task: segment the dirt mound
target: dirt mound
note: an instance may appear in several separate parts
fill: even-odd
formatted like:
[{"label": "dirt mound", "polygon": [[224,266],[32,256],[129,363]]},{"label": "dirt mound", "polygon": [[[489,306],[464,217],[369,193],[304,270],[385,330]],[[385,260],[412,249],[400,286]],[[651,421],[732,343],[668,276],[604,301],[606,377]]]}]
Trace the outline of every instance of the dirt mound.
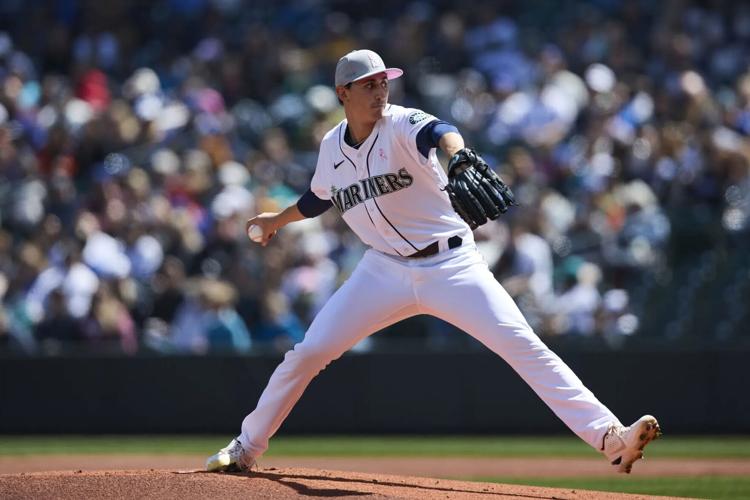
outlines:
[{"label": "dirt mound", "polygon": [[[618,477],[602,458],[511,457],[263,457],[260,466],[267,469],[273,467],[280,469],[295,468],[318,469],[389,475],[402,475],[462,480],[480,477],[504,476],[509,477]],[[74,454],[70,455],[46,455],[0,456],[0,475],[9,474],[73,470],[89,471],[166,469],[175,470],[201,468],[206,460],[204,455],[142,454]],[[750,459],[704,459],[658,458],[649,457],[637,464],[634,474],[638,477],[750,475]]]},{"label": "dirt mound", "polygon": [[646,498],[642,496],[587,491],[447,480],[294,468],[279,469],[269,468],[255,471],[250,475],[236,474],[212,474],[196,471],[139,470],[133,471],[78,471],[27,473],[0,475],[0,499],[25,499],[52,498],[63,500],[86,498],[111,499],[176,499],[193,500],[239,498],[290,499],[302,497],[322,497],[355,498],[370,496],[383,498],[426,499],[528,498],[533,499],[623,499]]}]

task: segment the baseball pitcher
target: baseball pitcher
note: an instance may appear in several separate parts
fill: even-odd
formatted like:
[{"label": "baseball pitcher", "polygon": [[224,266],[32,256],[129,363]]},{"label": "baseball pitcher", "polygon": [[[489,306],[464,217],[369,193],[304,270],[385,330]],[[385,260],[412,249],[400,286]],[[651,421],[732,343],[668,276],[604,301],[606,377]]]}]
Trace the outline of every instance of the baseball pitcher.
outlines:
[{"label": "baseball pitcher", "polygon": [[[475,151],[467,147],[457,128],[423,111],[389,104],[389,81],[403,75],[402,69],[386,67],[379,55],[369,50],[356,50],[340,58],[335,70],[335,87],[347,117],[324,136],[310,189],[295,204],[278,213],[263,213],[247,221],[248,230],[253,225],[262,246],[286,224],[318,215],[334,207],[348,225],[369,248],[349,278],[318,313],[302,341],[289,351],[270,379],[254,410],[244,419],[239,436],[206,461],[208,471],[249,471],[313,378],[330,363],[367,336],[398,321],[419,314],[432,314],[467,332],[504,359],[571,430],[592,447],[602,452],[618,472],[630,472],[632,464],[643,456],[643,447],[661,434],[656,418],[646,415],[627,428],[534,333],[509,295],[492,275],[474,243],[471,230],[499,216],[515,204],[512,192]],[[447,175],[436,157],[437,147],[450,157]]]}]

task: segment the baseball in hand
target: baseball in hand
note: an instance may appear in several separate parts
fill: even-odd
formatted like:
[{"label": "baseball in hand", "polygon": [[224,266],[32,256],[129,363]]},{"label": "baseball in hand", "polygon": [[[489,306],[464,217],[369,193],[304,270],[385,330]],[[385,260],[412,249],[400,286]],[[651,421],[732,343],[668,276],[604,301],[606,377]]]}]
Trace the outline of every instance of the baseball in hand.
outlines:
[{"label": "baseball in hand", "polygon": [[254,242],[258,243],[262,241],[263,237],[263,232],[261,227],[257,225],[252,225],[248,227],[247,233],[249,238]]}]

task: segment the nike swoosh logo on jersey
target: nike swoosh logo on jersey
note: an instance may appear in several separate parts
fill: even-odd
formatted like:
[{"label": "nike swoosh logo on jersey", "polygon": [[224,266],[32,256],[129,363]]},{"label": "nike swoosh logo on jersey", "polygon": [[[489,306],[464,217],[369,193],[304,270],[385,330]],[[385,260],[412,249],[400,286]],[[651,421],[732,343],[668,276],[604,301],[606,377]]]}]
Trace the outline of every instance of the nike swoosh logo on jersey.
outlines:
[{"label": "nike swoosh logo on jersey", "polygon": [[344,163],[345,160],[343,160],[337,163],[334,162],[334,164],[333,168],[336,169],[343,163]]}]

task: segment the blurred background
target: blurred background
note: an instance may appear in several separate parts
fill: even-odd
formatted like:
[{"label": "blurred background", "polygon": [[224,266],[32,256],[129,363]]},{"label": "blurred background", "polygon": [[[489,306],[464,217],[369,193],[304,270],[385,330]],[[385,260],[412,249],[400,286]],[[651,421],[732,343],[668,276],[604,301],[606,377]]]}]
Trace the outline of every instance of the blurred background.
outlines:
[{"label": "blurred background", "polygon": [[[698,430],[726,404],[727,429],[750,429],[736,399],[713,390],[735,391],[746,369],[724,357],[748,352],[750,312],[750,5],[728,1],[439,1],[276,1],[204,0],[3,2],[0,6],[0,362],[6,429],[48,429],[49,421],[11,420],[13,394],[25,401],[36,391],[54,392],[67,385],[100,384],[103,411],[128,388],[137,399],[145,390],[132,378],[164,388],[221,381],[228,373],[245,384],[245,393],[225,394],[235,405],[216,426],[232,429],[251,404],[281,354],[302,338],[313,317],[356,264],[365,249],[334,212],[286,227],[265,250],[246,239],[243,222],[255,213],[284,209],[308,189],[322,135],[344,117],[332,87],[336,60],[351,49],[371,48],[407,74],[392,83],[391,102],[423,109],[453,123],[513,188],[521,206],[475,232],[479,246],[494,274],[516,300],[538,334],[617,407],[646,411],[629,378],[637,367],[701,415],[678,419],[685,429]],[[386,360],[394,385],[424,365],[479,371],[484,382],[502,364],[464,333],[434,318],[416,317],[377,334],[354,348],[368,363],[342,361],[345,370],[374,369]],[[448,414],[443,428],[504,429],[491,415],[451,427]],[[161,429],[158,424],[128,422],[101,429]],[[526,425],[522,411],[506,428]],[[539,404],[519,386],[518,397]],[[670,405],[677,416],[688,406]],[[72,400],[59,394],[62,408]]]}]

